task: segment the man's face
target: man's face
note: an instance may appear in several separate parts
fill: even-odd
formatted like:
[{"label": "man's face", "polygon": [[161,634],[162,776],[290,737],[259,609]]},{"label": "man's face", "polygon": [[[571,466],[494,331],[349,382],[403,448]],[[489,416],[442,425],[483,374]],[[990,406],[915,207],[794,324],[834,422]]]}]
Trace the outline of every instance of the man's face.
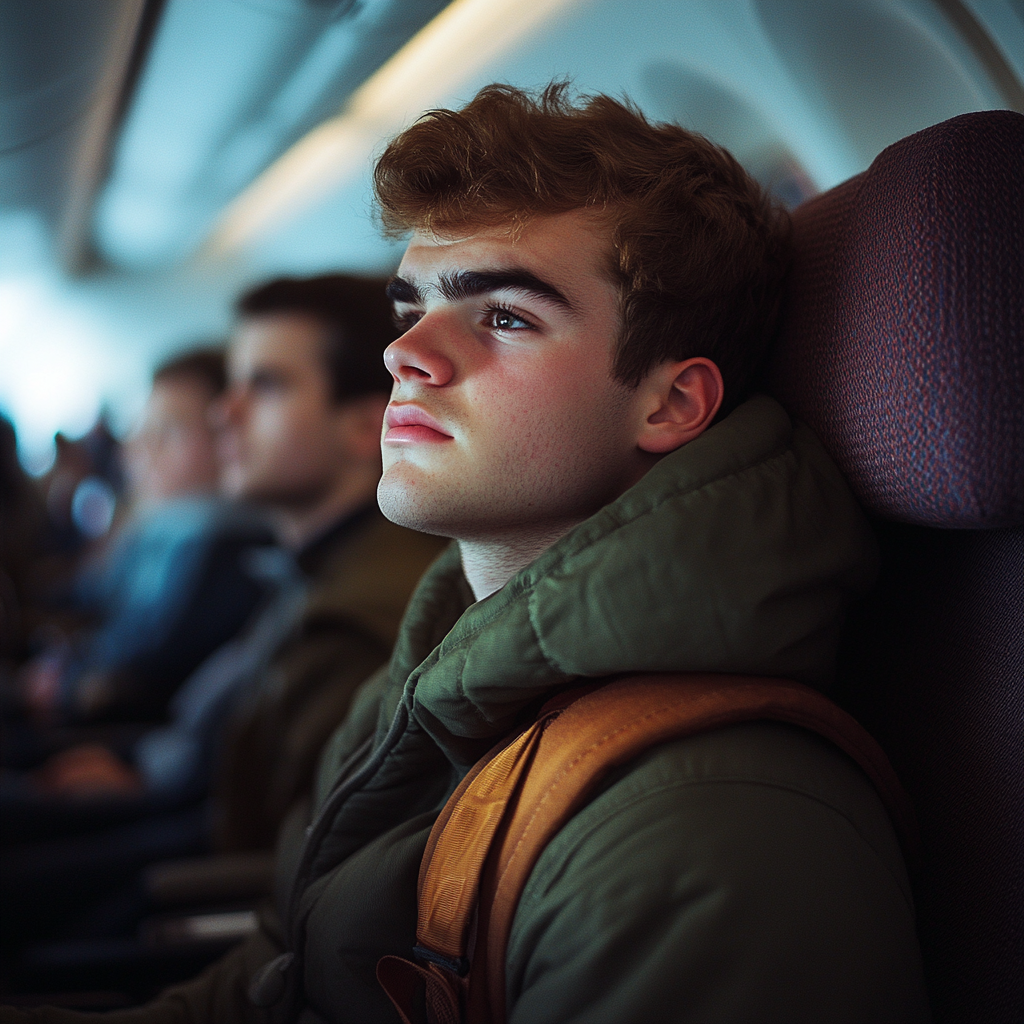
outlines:
[{"label": "man's face", "polygon": [[504,228],[485,228],[454,240],[415,234],[390,289],[403,335],[388,348],[384,359],[395,380],[382,436],[384,473],[377,493],[381,508],[392,521],[460,540],[487,540],[523,530],[558,530],[586,518],[638,480],[650,463],[637,448],[638,410],[634,394],[611,378],[613,351],[619,328],[618,291],[607,270],[608,234],[598,221],[580,211],[534,219],[514,243]]},{"label": "man's face", "polygon": [[183,376],[168,378],[155,383],[147,402],[139,428],[127,443],[125,450],[125,466],[134,498],[141,506],[154,506],[176,496],[212,492],[217,486],[218,469],[213,433],[207,417],[214,394],[203,380]]},{"label": "man's face", "polygon": [[323,356],[324,329],[316,319],[302,314],[282,313],[243,319],[234,334],[228,355],[229,389],[219,409],[220,434],[218,447],[223,465],[222,482],[227,493],[278,508],[302,508],[315,505],[330,492],[345,469],[348,456],[345,428],[345,405],[333,402]]}]

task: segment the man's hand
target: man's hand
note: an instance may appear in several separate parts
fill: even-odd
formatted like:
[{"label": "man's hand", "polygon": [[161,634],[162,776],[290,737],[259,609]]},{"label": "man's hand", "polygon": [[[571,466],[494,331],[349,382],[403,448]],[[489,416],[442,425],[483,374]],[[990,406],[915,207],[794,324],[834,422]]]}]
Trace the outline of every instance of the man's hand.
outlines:
[{"label": "man's hand", "polygon": [[144,784],[138,772],[106,747],[96,744],[88,744],[69,749],[54,756],[35,773],[34,780],[41,791],[54,795],[85,795],[96,796],[108,794],[132,795],[143,791]]}]

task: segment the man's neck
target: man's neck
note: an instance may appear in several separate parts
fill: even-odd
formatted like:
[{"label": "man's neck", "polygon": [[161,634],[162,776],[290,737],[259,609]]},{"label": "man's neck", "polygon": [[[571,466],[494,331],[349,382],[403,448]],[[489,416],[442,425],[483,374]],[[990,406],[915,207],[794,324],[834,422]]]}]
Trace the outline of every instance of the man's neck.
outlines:
[{"label": "man's neck", "polygon": [[374,467],[364,472],[347,474],[345,480],[318,501],[301,507],[278,507],[272,511],[279,539],[282,545],[292,551],[299,551],[315,538],[326,531],[331,525],[352,514],[375,499],[379,470]]},{"label": "man's neck", "polygon": [[500,539],[469,540],[459,539],[464,574],[476,599],[482,600],[501,589],[513,576],[531,563],[575,526],[576,521],[551,526],[545,529],[533,529],[527,533],[504,536]]}]

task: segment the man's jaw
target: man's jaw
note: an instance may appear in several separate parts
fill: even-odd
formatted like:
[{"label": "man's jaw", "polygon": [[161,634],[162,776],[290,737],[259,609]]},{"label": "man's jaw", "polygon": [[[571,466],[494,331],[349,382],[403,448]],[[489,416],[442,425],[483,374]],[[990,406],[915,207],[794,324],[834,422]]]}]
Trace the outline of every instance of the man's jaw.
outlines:
[{"label": "man's jaw", "polygon": [[454,440],[453,434],[443,427],[439,421],[418,406],[412,403],[393,403],[388,406],[385,415],[382,441],[383,445],[406,445],[428,443],[442,443]]}]

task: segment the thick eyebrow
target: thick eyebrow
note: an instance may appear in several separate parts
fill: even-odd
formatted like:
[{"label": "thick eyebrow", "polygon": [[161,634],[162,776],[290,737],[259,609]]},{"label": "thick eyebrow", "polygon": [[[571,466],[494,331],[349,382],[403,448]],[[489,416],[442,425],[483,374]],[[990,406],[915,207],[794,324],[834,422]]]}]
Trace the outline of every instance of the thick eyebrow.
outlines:
[{"label": "thick eyebrow", "polygon": [[[556,288],[524,268],[510,268],[501,270],[457,271],[441,274],[438,280],[437,288],[445,299],[454,302],[496,291],[509,289],[524,292],[551,303],[575,315],[577,310],[570,300]],[[413,304],[422,303],[423,297],[420,288],[406,279],[396,276],[387,284],[386,296],[394,302]]]},{"label": "thick eyebrow", "polygon": [[385,290],[386,297],[393,302],[413,304],[422,302],[422,296],[419,289],[412,283],[396,275],[388,283]]},{"label": "thick eyebrow", "polygon": [[522,267],[498,270],[458,271],[440,275],[438,285],[441,294],[450,301],[457,301],[500,290],[517,290],[550,302],[568,312],[576,314],[575,306],[556,288]]}]

